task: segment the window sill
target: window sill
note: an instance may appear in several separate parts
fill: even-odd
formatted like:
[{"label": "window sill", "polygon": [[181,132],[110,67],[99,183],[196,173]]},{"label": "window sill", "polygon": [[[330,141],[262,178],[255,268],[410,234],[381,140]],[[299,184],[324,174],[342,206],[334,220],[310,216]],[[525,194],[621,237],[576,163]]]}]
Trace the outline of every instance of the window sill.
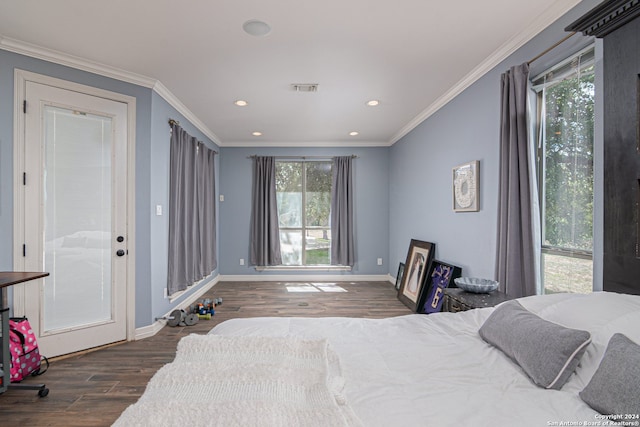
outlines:
[{"label": "window sill", "polygon": [[192,284],[187,287],[186,289],[179,291],[167,296],[169,303],[173,303],[181,297],[200,285],[206,280],[211,278],[211,273],[203,278]]},{"label": "window sill", "polygon": [[255,269],[257,271],[351,271],[352,268],[349,266],[256,266]]}]

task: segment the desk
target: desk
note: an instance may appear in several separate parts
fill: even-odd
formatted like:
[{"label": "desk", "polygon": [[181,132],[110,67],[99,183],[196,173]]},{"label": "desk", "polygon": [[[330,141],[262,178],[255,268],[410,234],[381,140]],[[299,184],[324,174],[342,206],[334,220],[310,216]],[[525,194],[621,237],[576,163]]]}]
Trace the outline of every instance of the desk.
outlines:
[{"label": "desk", "polygon": [[32,385],[26,384],[20,384],[10,385],[10,366],[9,337],[9,327],[8,316],[9,308],[4,306],[6,301],[6,293],[7,287],[28,281],[37,279],[48,276],[50,273],[42,272],[0,272],[0,313],[2,318],[1,357],[0,361],[2,365],[0,381],[0,393],[4,393],[9,388],[38,390],[39,396],[43,397],[48,394],[48,390],[44,384],[36,384]]}]

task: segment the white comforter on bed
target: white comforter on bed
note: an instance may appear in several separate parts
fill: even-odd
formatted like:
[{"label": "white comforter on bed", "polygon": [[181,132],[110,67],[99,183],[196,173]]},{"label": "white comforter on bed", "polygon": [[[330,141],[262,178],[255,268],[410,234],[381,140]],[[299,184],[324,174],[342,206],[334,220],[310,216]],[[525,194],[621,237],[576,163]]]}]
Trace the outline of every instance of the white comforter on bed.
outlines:
[{"label": "white comforter on bed", "polygon": [[484,342],[477,332],[493,309],[481,309],[458,313],[440,313],[429,315],[411,315],[386,319],[324,318],[273,318],[235,319],[224,322],[212,329],[211,334],[234,336],[252,335],[281,337],[326,338],[339,358],[346,384],[345,394],[349,404],[365,426],[550,426],[568,422],[581,423],[563,425],[586,425],[598,422],[597,413],[586,405],[578,396],[597,368],[610,337],[616,332],[623,333],[636,342],[640,342],[640,297],[601,292],[587,295],[561,294],[525,298],[520,300],[524,307],[546,319],[566,326],[591,331],[592,340],[576,372],[560,391],[542,389],[533,384],[518,366],[497,349]]}]

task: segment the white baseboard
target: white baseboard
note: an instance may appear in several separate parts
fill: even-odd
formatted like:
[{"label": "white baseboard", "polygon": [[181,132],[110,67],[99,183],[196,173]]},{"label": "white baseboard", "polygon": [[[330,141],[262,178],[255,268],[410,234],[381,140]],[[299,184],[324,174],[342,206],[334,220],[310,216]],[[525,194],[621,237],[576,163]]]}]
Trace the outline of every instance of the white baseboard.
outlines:
[{"label": "white baseboard", "polygon": [[[185,300],[173,308],[162,317],[168,317],[173,310],[185,309],[190,305],[196,301],[222,279],[218,274],[214,279],[207,283],[192,294],[188,296]],[[166,319],[158,319],[153,324],[139,328],[136,328],[134,340],[138,340],[150,337],[158,333],[166,324]]]},{"label": "white baseboard", "polygon": [[159,332],[166,324],[166,320],[162,319],[156,321],[151,325],[139,328],[136,328],[135,333],[134,339],[135,341],[139,340],[153,336]]},{"label": "white baseboard", "polygon": [[259,282],[308,282],[312,281],[319,282],[325,282],[329,281],[334,282],[375,281],[390,281],[394,283],[396,279],[391,279],[389,274],[373,275],[336,275],[328,274],[308,275],[310,274],[300,275],[293,274],[291,275],[219,275],[220,281],[228,281],[232,282],[236,281]]}]

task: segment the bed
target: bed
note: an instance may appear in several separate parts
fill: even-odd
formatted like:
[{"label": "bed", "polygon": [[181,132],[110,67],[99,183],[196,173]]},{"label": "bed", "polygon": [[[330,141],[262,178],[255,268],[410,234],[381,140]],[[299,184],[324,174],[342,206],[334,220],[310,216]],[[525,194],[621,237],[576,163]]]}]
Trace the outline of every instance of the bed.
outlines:
[{"label": "bed", "polygon": [[[500,426],[607,425],[613,414],[597,405],[620,405],[630,413],[616,414],[626,425],[638,425],[640,384],[640,296],[601,292],[586,295],[560,294],[528,297],[489,308],[456,313],[417,314],[385,319],[325,318],[261,318],[228,320],[214,327],[207,336],[187,336],[179,344],[176,360],[156,373],[140,400],[125,411],[114,425],[171,425],[179,419],[182,425],[278,425],[447,426],[451,425]],[[549,384],[535,385],[540,373],[554,364],[549,355],[573,340],[578,344],[565,350],[570,356],[561,368],[562,375],[553,373]],[[290,384],[289,380],[307,381],[306,372],[318,374],[323,387],[320,391],[317,384]],[[622,353],[612,351],[613,338],[621,335],[631,340]],[[508,340],[521,340],[527,354],[520,354]],[[298,399],[311,395],[312,408],[303,405]],[[255,376],[272,375],[260,388]],[[248,356],[243,351],[251,352],[255,343],[265,346]],[[285,347],[293,353],[282,356],[279,350]],[[615,369],[604,370],[605,359]],[[311,352],[306,345],[316,346],[319,352]],[[276,414],[278,408],[285,408],[287,414]],[[533,330],[517,329],[532,326]],[[319,396],[329,396],[325,402]]]}]

